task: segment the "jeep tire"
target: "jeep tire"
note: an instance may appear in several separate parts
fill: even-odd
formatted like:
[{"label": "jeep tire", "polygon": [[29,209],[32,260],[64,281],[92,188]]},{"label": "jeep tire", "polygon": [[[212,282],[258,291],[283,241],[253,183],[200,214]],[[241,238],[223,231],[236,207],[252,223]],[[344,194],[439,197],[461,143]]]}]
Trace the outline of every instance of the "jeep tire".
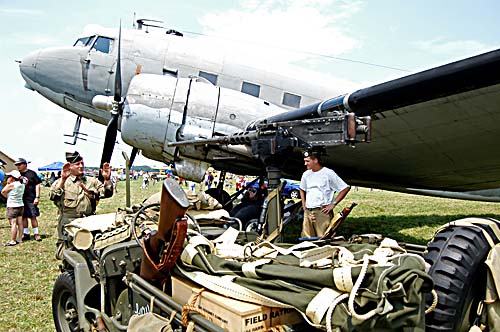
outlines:
[{"label": "jeep tire", "polygon": [[52,299],[52,308],[53,318],[56,329],[57,332],[73,332],[80,331],[78,317],[76,293],[73,271],[61,273],[56,280],[53,288]]},{"label": "jeep tire", "polygon": [[[486,270],[484,262],[489,252],[490,247],[479,227],[461,227],[453,226],[444,229],[437,234],[428,245],[424,258],[431,266],[429,273],[435,284],[434,288],[438,295],[438,303],[434,311],[426,315],[426,331],[468,331],[476,316],[478,302],[484,299],[486,286]],[[433,302],[430,293],[427,298],[427,308]]]}]

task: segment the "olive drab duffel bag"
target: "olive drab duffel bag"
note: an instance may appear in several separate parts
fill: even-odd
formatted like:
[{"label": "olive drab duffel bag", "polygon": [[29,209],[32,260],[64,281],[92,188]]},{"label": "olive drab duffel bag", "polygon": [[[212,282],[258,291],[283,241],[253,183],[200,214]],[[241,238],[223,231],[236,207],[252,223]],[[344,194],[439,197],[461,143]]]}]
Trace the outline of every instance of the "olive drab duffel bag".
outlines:
[{"label": "olive drab duffel bag", "polygon": [[405,252],[394,240],[386,239],[379,246],[364,244],[353,244],[342,246],[325,245],[321,246],[310,243],[278,246],[268,242],[240,246],[234,243],[237,231],[232,235],[223,234],[222,239],[212,241],[191,232],[181,257],[182,262],[178,261],[174,273],[189,279],[211,291],[240,300],[273,307],[296,308],[310,325],[330,331],[335,330],[345,331],[360,330],[392,330],[410,328],[414,330],[425,330],[425,296],[432,291],[433,283],[426,271],[426,264],[421,256]]}]

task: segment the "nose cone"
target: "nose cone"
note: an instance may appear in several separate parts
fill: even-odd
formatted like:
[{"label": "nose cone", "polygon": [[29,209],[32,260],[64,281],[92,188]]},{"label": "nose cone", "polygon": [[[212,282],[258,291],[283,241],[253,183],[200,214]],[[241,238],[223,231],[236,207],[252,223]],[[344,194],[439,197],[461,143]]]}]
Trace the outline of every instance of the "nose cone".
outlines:
[{"label": "nose cone", "polygon": [[29,86],[32,90],[33,83],[36,82],[36,64],[38,56],[40,52],[40,49],[29,54],[22,59],[20,65],[19,63],[20,72],[23,78],[26,82],[28,87]]}]

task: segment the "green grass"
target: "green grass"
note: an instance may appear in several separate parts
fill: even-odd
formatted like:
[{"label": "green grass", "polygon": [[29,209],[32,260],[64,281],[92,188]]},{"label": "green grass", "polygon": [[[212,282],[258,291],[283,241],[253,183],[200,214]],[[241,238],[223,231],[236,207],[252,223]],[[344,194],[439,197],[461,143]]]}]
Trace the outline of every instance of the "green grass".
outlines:
[{"label": "green grass", "polygon": [[[29,241],[15,247],[0,247],[0,331],[54,331],[51,309],[51,295],[53,283],[59,273],[59,262],[53,257],[56,239],[55,234],[57,219],[57,209],[48,199],[48,189],[43,187],[42,191],[40,230],[43,238],[42,242]],[[357,192],[354,188],[341,205],[348,205],[351,201],[360,204],[352,212],[342,227],[340,234],[344,235],[368,233],[381,233],[400,241],[412,243],[424,244],[431,238],[438,227],[450,221],[468,216],[491,217],[500,220],[500,205],[496,203],[473,202],[394,193],[376,190],[372,191],[360,187]],[[118,188],[119,192],[113,198],[102,200],[98,208],[98,213],[114,212],[119,207],[125,206],[125,182],[120,182]],[[160,185],[152,186],[144,190],[139,189],[141,181],[132,181],[132,203],[140,202],[160,189]],[[8,222],[5,218],[5,206],[0,206],[0,241],[7,242],[10,236]],[[300,224],[289,225],[285,230],[288,238],[295,238],[300,230]]]}]

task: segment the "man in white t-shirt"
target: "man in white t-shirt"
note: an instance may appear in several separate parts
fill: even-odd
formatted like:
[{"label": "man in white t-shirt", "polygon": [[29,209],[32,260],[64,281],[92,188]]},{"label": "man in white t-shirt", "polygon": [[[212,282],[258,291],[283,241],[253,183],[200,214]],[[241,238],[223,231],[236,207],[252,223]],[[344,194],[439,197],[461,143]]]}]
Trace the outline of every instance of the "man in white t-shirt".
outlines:
[{"label": "man in white t-shirt", "polygon": [[300,187],[300,193],[304,215],[301,237],[305,238],[318,237],[322,236],[328,227],[330,222],[333,217],[333,208],[342,201],[351,188],[332,170],[321,165],[320,153],[316,152],[306,151],[304,154],[304,163],[307,169],[302,175]]}]

